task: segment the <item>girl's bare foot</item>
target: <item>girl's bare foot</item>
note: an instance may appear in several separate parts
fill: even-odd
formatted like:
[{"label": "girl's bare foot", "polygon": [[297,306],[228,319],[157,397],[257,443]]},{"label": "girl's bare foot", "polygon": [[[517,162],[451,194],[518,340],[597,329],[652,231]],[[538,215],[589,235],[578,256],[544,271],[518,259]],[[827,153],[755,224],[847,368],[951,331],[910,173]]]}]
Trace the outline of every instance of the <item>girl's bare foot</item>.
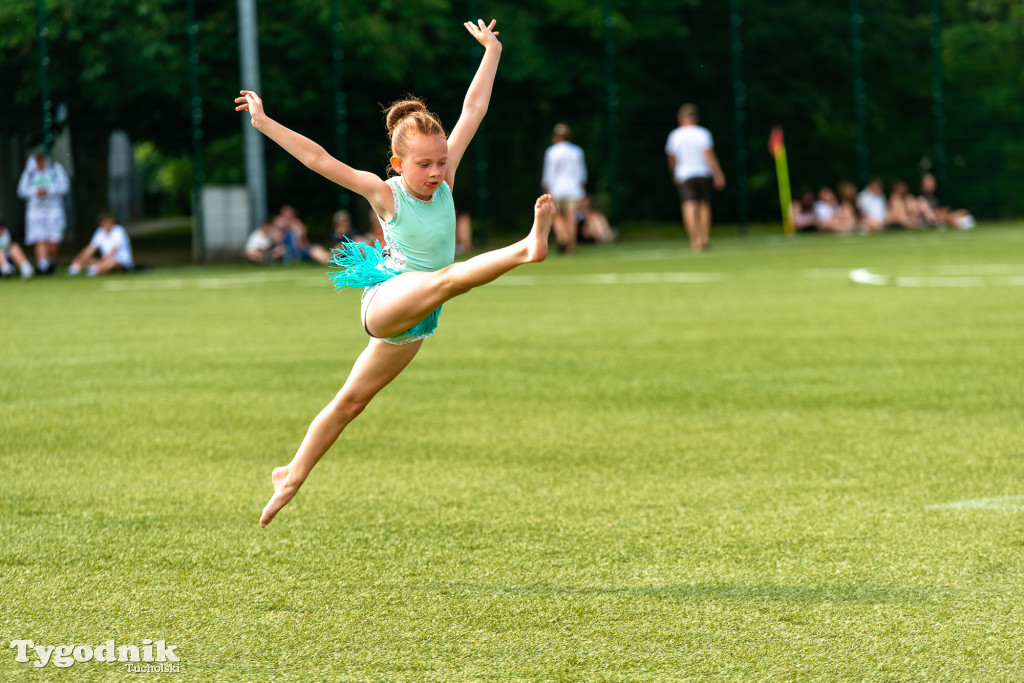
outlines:
[{"label": "girl's bare foot", "polygon": [[274,489],[274,493],[262,513],[260,521],[260,526],[265,528],[281,508],[289,502],[297,492],[302,482],[292,482],[290,476],[290,468],[286,466],[273,469],[272,482]]},{"label": "girl's bare foot", "polygon": [[550,195],[546,194],[538,198],[535,205],[535,220],[530,235],[526,238],[527,246],[527,262],[540,262],[546,258],[548,251],[548,239],[556,212],[555,202]]}]

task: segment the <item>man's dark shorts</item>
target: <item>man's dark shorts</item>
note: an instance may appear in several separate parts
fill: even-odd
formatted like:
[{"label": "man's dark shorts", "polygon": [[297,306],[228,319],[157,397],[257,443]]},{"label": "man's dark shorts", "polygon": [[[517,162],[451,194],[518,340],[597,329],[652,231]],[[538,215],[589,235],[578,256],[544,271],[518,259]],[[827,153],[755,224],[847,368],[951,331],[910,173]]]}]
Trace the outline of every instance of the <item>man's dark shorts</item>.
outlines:
[{"label": "man's dark shorts", "polygon": [[679,191],[680,198],[682,202],[694,201],[701,202],[710,202],[711,198],[711,179],[708,177],[692,177],[681,183],[677,183],[677,187]]}]

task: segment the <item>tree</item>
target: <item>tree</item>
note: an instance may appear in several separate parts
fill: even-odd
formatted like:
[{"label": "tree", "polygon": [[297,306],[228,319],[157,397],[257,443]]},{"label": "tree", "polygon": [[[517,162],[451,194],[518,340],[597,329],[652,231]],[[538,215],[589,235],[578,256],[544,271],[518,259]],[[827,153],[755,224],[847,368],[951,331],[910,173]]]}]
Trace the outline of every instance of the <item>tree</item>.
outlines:
[{"label": "tree", "polygon": [[[48,69],[52,102],[66,105],[76,167],[81,171],[76,175],[74,189],[76,214],[71,223],[83,229],[91,228],[106,199],[107,140],[112,129],[126,129],[134,137],[154,137],[165,141],[181,137],[185,55],[175,46],[182,41],[183,11],[162,0],[95,0],[86,7],[71,0],[57,0],[47,3],[47,12],[50,62]],[[34,4],[28,0],[11,0],[0,15],[4,71],[16,75],[0,84],[0,99],[13,102],[13,117],[4,117],[0,133],[40,138],[40,126],[27,124],[38,120],[40,96]]]}]

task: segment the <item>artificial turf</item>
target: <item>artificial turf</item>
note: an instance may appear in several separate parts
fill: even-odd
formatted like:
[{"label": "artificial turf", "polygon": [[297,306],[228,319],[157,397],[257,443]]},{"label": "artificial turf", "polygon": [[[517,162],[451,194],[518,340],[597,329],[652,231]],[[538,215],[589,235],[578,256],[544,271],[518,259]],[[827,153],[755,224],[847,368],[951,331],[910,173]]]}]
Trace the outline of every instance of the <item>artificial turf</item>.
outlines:
[{"label": "artificial turf", "polygon": [[[269,471],[290,458],[311,419],[339,388],[366,340],[358,320],[358,293],[335,294],[314,267],[167,269],[105,279],[58,277],[0,284],[0,472],[0,679],[30,680],[59,672],[15,661],[15,639],[50,645],[161,640],[176,646],[181,673],[146,674],[181,680],[600,680],[1024,680],[1024,286],[1024,226],[1003,225],[962,232],[792,239],[761,237],[719,240],[705,256],[691,256],[680,242],[615,245],[528,267],[445,305],[438,334],[348,429],[293,500],[264,531],[256,523],[270,492]],[[61,671],[71,679],[102,680],[127,674],[124,664],[88,661]],[[925,279],[916,287],[855,285],[847,275],[853,269]]]}]

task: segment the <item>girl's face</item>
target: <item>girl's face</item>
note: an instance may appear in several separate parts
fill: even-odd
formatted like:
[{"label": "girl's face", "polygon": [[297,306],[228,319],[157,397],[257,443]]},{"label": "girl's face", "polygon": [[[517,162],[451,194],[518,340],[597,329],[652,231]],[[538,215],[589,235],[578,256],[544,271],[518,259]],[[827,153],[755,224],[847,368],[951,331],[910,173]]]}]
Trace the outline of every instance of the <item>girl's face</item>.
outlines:
[{"label": "girl's face", "polygon": [[445,178],[448,152],[446,138],[441,135],[431,135],[429,136],[415,136],[409,140],[407,156],[401,157],[392,157],[391,162],[394,169],[401,174],[406,189],[414,196],[420,199],[429,199]]}]

